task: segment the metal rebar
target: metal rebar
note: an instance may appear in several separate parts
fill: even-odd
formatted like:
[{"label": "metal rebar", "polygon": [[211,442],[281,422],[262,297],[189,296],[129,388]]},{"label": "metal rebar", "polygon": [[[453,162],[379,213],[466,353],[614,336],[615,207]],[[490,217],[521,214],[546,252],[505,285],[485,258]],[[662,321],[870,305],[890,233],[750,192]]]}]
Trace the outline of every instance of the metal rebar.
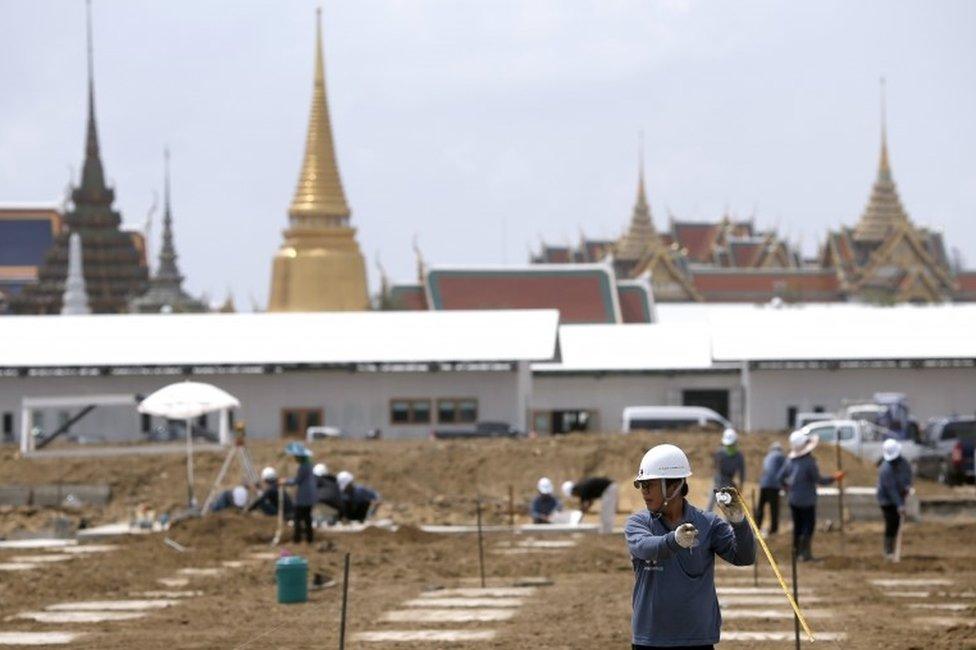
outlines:
[{"label": "metal rebar", "polygon": [[339,644],[339,650],[344,650],[345,646],[345,635],[347,615],[348,586],[349,582],[350,555],[347,551],[344,558],[343,585],[341,614]]}]

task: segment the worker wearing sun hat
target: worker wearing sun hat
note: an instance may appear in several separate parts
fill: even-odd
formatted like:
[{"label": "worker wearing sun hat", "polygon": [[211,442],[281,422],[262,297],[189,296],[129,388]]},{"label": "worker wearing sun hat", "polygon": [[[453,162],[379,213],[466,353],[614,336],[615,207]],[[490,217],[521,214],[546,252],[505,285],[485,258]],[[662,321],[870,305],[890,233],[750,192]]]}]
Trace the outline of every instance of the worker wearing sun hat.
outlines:
[{"label": "worker wearing sun hat", "polygon": [[885,560],[895,560],[896,541],[905,511],[906,498],[911,490],[912,478],[911,466],[902,455],[902,446],[897,440],[890,438],[884,441],[882,448],[882,461],[879,468],[876,496],[884,518],[885,524],[883,543]]},{"label": "worker wearing sun hat", "polygon": [[815,449],[819,442],[819,436],[799,429],[789,436],[790,450],[787,461],[783,466],[779,478],[781,483],[788,492],[788,498],[793,520],[793,544],[799,560],[813,562],[812,543],[816,522],[817,485],[829,485],[844,478],[844,472],[839,471],[828,477],[821,476],[817,463],[811,452]]},{"label": "worker wearing sun hat", "polygon": [[308,544],[312,544],[314,537],[312,522],[312,509],[317,500],[317,487],[312,465],[310,461],[311,451],[304,445],[298,442],[290,442],[286,447],[285,452],[294,457],[298,465],[296,474],[293,478],[285,480],[285,484],[297,487],[296,491],[293,522],[293,542],[297,544],[301,541],[303,534]]}]

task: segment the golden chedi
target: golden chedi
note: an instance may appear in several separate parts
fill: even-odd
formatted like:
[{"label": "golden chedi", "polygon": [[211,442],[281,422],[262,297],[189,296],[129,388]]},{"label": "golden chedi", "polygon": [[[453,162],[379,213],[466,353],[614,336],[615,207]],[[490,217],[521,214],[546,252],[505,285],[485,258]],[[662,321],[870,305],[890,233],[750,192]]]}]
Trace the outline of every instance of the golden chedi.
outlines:
[{"label": "golden chedi", "polygon": [[331,311],[368,309],[369,303],[364,260],[355,238],[355,229],[350,226],[350,211],[344,195],[334,149],[325,88],[320,17],[317,12],[317,30],[314,86],[305,153],[299,180],[289,211],[289,228],[283,232],[285,241],[274,257],[268,311]]}]

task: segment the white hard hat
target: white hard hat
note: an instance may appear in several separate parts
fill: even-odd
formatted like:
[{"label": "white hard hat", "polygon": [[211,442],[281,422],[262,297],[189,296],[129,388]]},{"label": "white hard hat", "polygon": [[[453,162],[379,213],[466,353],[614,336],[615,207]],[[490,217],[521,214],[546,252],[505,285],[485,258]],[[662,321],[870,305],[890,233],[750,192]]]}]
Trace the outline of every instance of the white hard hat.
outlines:
[{"label": "white hard hat", "polygon": [[325,463],[319,463],[314,466],[313,470],[313,474],[318,477],[326,476],[327,472],[327,467]]},{"label": "white hard hat", "polygon": [[561,488],[563,495],[568,498],[572,496],[572,492],[574,485],[575,485],[573,481],[567,480],[562,483]]},{"label": "white hard hat", "polygon": [[272,481],[277,479],[277,474],[276,470],[272,467],[268,466],[262,470],[261,475],[262,480],[267,481]]},{"label": "white hard hat", "polygon": [[354,476],[350,472],[346,471],[340,471],[337,476],[337,482],[340,490],[345,490],[348,485],[353,482]]},{"label": "white hard hat", "polygon": [[239,508],[244,508],[247,503],[248,497],[247,489],[243,486],[239,485],[233,488],[232,493],[232,497],[234,505]]},{"label": "white hard hat", "polygon": [[738,437],[737,433],[734,429],[730,427],[725,429],[722,435],[721,441],[722,445],[726,446],[730,446],[736,444]]},{"label": "white hard hat", "polygon": [[882,455],[885,461],[893,461],[901,455],[902,449],[902,445],[896,439],[889,438],[884,441],[882,448]]},{"label": "white hard hat", "polygon": [[647,451],[642,458],[635,481],[643,481],[658,478],[669,479],[690,477],[692,473],[687,456],[680,448],[671,444],[660,444]]},{"label": "white hard hat", "polygon": [[551,480],[547,477],[543,477],[538,480],[537,485],[537,489],[539,493],[548,495],[552,494],[553,490],[553,485]]}]

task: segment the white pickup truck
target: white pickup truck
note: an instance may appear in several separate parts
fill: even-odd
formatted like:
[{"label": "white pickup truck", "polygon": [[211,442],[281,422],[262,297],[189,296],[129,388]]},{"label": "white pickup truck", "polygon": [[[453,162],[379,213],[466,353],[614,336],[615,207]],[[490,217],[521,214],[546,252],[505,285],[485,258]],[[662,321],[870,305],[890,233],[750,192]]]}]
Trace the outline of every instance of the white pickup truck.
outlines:
[{"label": "white pickup truck", "polygon": [[[822,443],[831,445],[836,444],[839,435],[841,447],[865,460],[875,463],[880,460],[883,442],[888,438],[898,438],[891,431],[865,420],[829,420],[807,424],[801,430],[807,433],[817,435]],[[902,440],[902,457],[913,463],[923,456],[932,454],[929,449],[910,440]]]}]

